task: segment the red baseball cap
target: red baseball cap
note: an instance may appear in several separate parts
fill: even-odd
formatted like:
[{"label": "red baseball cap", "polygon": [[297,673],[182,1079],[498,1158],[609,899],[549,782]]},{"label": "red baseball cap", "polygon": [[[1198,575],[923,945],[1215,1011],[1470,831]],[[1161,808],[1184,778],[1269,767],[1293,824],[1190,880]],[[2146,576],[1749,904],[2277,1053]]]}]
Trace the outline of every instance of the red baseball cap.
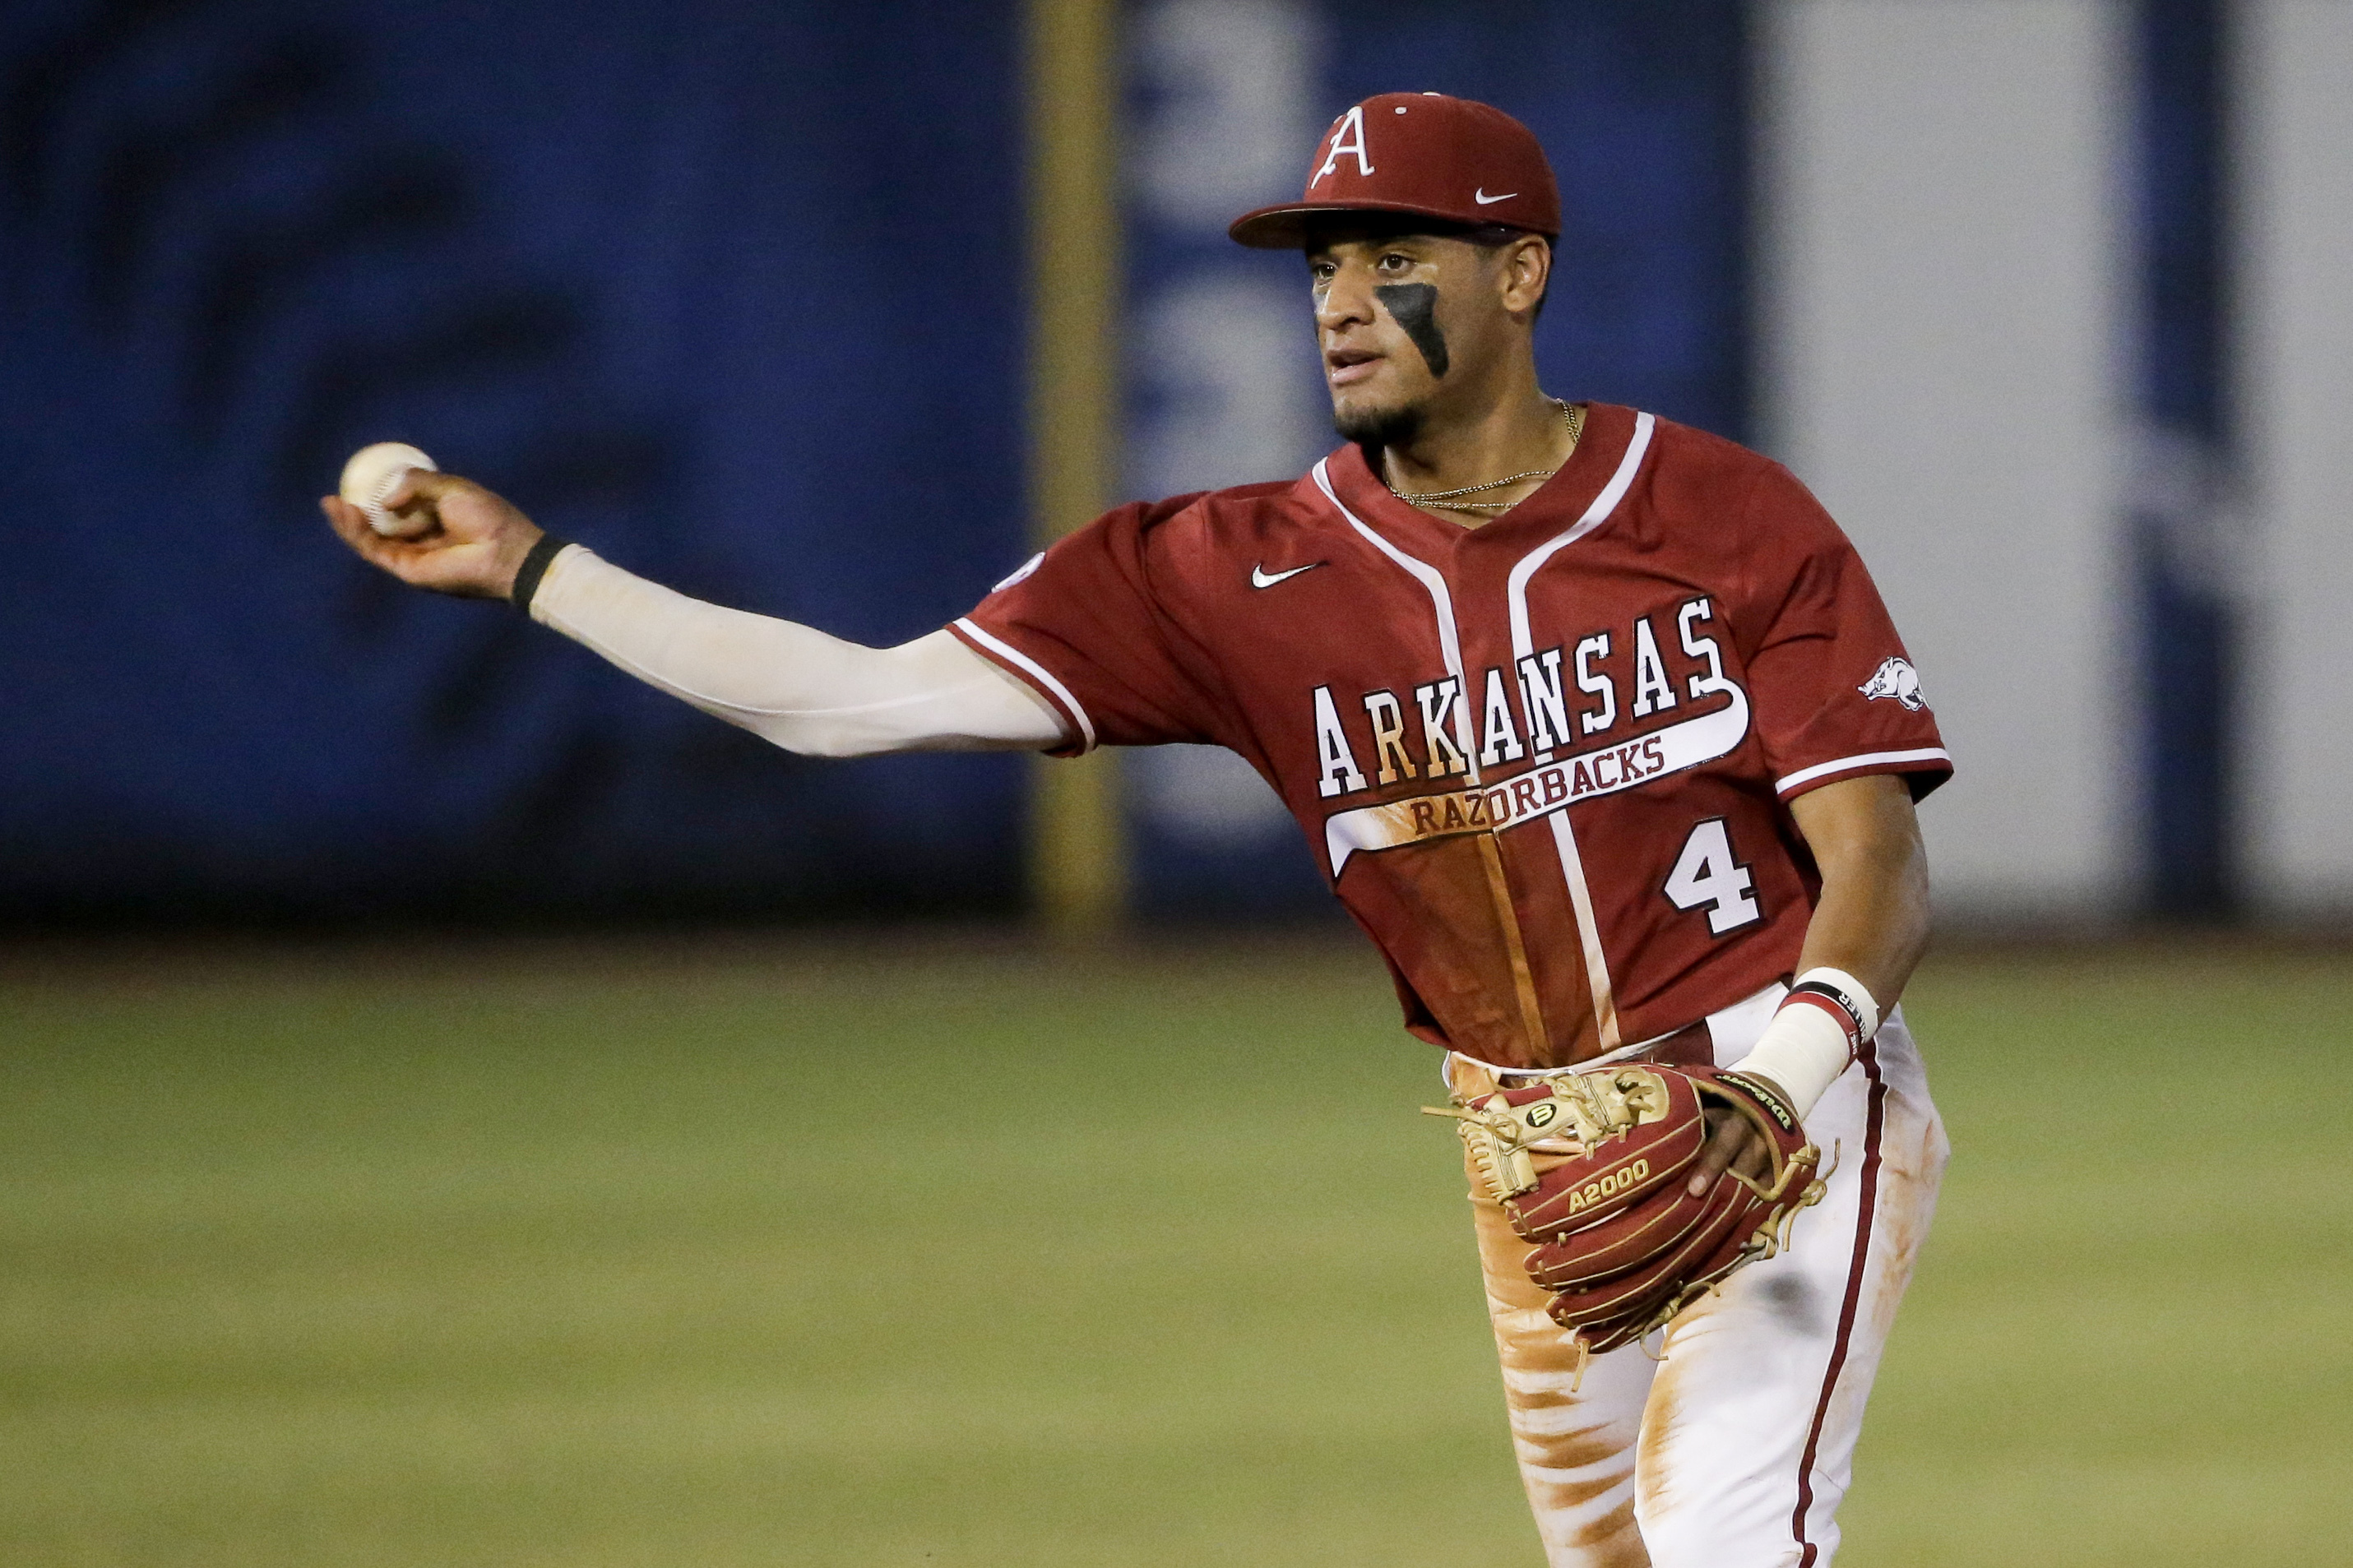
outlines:
[{"label": "red baseball cap", "polygon": [[1338,116],[1319,146],[1300,201],[1256,209],[1233,221],[1229,235],[1243,246],[1269,249],[1302,247],[1309,218],[1320,213],[1357,211],[1389,212],[1430,216],[1469,226],[1501,225],[1556,238],[1561,227],[1556,184],[1542,147],[1525,125],[1490,105],[1436,93],[1388,93],[1366,99]]}]

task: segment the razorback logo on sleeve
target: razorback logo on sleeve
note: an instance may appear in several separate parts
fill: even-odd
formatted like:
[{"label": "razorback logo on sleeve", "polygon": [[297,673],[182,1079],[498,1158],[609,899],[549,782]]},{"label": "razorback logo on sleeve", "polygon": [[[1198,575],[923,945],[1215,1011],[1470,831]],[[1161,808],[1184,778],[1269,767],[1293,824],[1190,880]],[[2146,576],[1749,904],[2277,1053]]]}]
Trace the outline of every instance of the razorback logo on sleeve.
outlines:
[{"label": "razorback logo on sleeve", "polygon": [[1869,679],[1856,689],[1868,701],[1892,698],[1909,711],[1920,711],[1927,706],[1916,671],[1907,659],[1901,657],[1890,657],[1883,661]]}]

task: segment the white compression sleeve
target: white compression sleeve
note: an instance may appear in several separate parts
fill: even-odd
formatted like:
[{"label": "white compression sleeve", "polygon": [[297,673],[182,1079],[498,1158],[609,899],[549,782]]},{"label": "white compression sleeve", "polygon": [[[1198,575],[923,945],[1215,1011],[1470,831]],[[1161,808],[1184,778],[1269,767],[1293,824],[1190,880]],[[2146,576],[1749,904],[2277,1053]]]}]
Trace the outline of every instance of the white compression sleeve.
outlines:
[{"label": "white compression sleeve", "polygon": [[659,587],[571,544],[556,554],[529,604],[533,617],[586,646],[632,675],[794,752],[836,758],[911,750],[1046,749],[1066,739],[1062,720],[1045,700],[943,629],[895,648],[877,649],[852,644],[796,623],[715,605]]}]

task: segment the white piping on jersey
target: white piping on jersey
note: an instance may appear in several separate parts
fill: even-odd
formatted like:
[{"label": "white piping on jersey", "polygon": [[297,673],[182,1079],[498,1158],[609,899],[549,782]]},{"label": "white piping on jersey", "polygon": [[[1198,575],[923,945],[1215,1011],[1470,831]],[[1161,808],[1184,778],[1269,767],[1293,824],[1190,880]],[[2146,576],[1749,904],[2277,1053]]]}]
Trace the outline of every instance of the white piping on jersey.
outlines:
[{"label": "white piping on jersey", "polygon": [[1774,788],[1778,794],[1831,773],[1852,768],[1915,762],[1950,762],[1949,752],[1942,748],[1930,748],[1863,753],[1818,764],[1799,770],[1777,781]]},{"label": "white piping on jersey", "polygon": [[1620,1036],[1614,1002],[1614,990],[1599,928],[1598,918],[1567,812],[1554,813],[1548,823],[1561,865],[1582,944],[1600,1046],[1606,1053],[1618,1047]]},{"label": "white piping on jersey", "polygon": [[960,617],[953,624],[972,638],[1013,663],[1042,683],[1069,711],[1080,727],[1083,752],[1097,746],[1097,733],[1089,715],[1068,688],[1047,668],[1008,644],[987,632],[967,617]]},{"label": "white piping on jersey", "polygon": [[[1609,481],[1574,525],[1528,553],[1514,565],[1507,579],[1507,596],[1514,659],[1527,658],[1535,652],[1525,589],[1535,572],[1560,550],[1592,531],[1609,518],[1629,489],[1647,451],[1656,424],[1652,414],[1639,412],[1629,445]],[[1620,1047],[1613,991],[1592,898],[1567,813],[1562,810],[1548,819],[1581,939],[1600,1043],[1605,1053]]]},{"label": "white piping on jersey", "polygon": [[1359,533],[1423,584],[1432,601],[1443,660],[1457,687],[1455,726],[1457,740],[1469,767],[1469,782],[1481,783],[1476,750],[1471,737],[1469,714],[1474,701],[1464,676],[1459,637],[1448,585],[1440,570],[1403,552],[1359,519],[1340,500],[1327,476],[1327,459],[1319,459],[1311,471],[1315,483],[1341,516]]},{"label": "white piping on jersey", "polygon": [[1526,584],[1532,574],[1556,552],[1590,532],[1607,520],[1626,493],[1646,453],[1655,425],[1654,416],[1645,412],[1637,414],[1634,430],[1626,451],[1610,479],[1577,523],[1530,552],[1515,564],[1508,577],[1507,590],[1514,658],[1528,658],[1534,651],[1526,599]]}]

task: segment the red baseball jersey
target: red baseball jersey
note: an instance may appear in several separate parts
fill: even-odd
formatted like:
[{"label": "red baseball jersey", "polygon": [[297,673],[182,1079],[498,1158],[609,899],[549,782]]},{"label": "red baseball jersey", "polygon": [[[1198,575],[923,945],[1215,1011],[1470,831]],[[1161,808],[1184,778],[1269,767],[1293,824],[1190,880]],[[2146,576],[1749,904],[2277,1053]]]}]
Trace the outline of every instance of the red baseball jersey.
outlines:
[{"label": "red baseball jersey", "polygon": [[1099,744],[1220,743],[1246,757],[1290,806],[1345,905],[1387,956],[1413,1033],[1501,1067],[1558,1067],[1683,1027],[1792,972],[1820,883],[1785,803],[1809,788],[1868,773],[1905,773],[1916,797],[1948,777],[1951,764],[1893,622],[1852,543],[1786,468],[1725,440],[1625,408],[1595,404],[1572,458],[1534,495],[1494,521],[1466,529],[1401,503],[1348,445],[1299,479],[1121,507],[1054,545],[954,625],[957,636],[1039,691],[1065,718],[1079,751]]}]

